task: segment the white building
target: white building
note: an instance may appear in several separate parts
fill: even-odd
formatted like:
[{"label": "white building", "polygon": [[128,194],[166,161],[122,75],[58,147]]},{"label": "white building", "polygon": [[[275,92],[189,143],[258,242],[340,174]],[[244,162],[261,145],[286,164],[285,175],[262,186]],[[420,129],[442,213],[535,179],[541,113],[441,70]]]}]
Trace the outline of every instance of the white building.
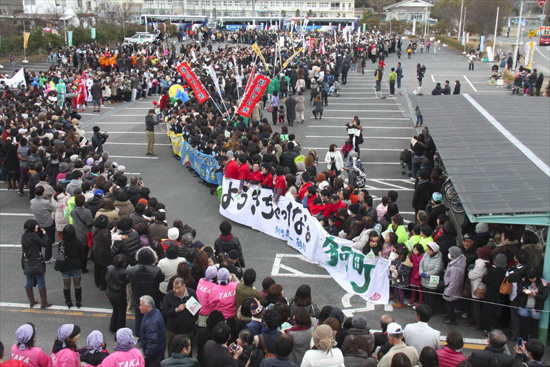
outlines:
[{"label": "white building", "polygon": [[430,19],[430,9],[434,5],[426,1],[420,0],[405,0],[385,7],[384,6],[383,10],[386,15],[386,20],[402,20],[412,22],[415,20],[418,22],[423,22]]},{"label": "white building", "polygon": [[314,16],[337,17],[354,17],[354,0],[318,0],[314,1],[296,0],[143,0],[143,12],[148,14],[197,15],[203,15],[208,17],[219,16],[280,16],[283,11],[287,17],[295,16],[297,9],[301,15],[306,15],[310,11]]},{"label": "white building", "polygon": [[97,0],[22,0],[24,13],[17,16],[29,19],[52,21],[59,21],[64,20],[69,24],[77,26],[90,26],[92,23],[92,19],[95,15]]}]

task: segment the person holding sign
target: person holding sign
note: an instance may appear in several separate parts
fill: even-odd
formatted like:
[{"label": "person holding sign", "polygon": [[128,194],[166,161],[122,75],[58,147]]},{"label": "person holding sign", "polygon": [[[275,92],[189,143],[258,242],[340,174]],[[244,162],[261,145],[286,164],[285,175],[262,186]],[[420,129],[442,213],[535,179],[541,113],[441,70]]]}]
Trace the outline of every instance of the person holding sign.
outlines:
[{"label": "person holding sign", "polygon": [[[182,278],[176,278],[173,283],[173,289],[165,294],[162,306],[162,311],[166,318],[166,339],[168,350],[168,355],[172,355],[172,342],[175,336],[182,334],[188,335],[190,340],[194,340],[194,326],[198,318],[198,312],[200,305],[196,299],[196,294],[194,290],[187,287]],[[188,303],[194,303],[198,304],[198,308],[187,308]]]}]

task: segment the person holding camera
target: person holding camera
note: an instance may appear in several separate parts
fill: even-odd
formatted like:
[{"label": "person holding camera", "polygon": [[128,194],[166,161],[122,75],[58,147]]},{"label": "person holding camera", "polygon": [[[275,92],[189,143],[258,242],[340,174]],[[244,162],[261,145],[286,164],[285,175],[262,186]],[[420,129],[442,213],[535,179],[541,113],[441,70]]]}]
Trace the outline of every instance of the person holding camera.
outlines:
[{"label": "person holding camera", "polygon": [[100,127],[98,126],[94,126],[93,129],[94,135],[93,133],[92,140],[92,145],[94,148],[95,153],[99,154],[103,153],[103,145],[106,141],[108,137],[108,134],[100,131]]},{"label": "person holding camera", "polygon": [[155,119],[156,114],[154,109],[150,109],[145,119],[145,128],[147,136],[147,150],[146,155],[155,157],[158,155],[154,153],[155,134],[154,130],[156,125],[160,124],[160,120]]}]

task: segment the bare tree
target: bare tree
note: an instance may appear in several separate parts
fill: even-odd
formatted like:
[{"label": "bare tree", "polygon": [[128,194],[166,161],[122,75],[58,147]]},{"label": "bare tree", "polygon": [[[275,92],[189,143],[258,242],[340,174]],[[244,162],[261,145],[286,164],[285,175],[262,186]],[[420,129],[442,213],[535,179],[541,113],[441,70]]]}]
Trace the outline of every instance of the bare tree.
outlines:
[{"label": "bare tree", "polygon": [[485,0],[483,1],[470,1],[468,4],[468,17],[467,22],[469,23],[468,27],[472,26],[476,33],[486,36],[492,34],[494,30],[497,10],[499,6],[499,22],[501,25],[504,18],[511,14],[513,8],[509,0]]},{"label": "bare tree", "polygon": [[397,2],[394,0],[369,0],[368,2],[370,6],[374,9],[378,17],[382,15],[384,7],[392,4]]},{"label": "bare tree", "polygon": [[431,11],[433,17],[441,21],[445,21],[446,25],[451,28],[458,28],[460,15],[461,0],[439,0],[434,6]]}]

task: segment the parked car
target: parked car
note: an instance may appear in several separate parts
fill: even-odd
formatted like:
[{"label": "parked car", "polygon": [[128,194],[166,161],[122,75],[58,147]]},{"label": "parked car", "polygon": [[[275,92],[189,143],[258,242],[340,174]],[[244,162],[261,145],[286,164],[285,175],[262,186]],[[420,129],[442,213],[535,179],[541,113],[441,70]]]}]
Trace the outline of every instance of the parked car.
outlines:
[{"label": "parked car", "polygon": [[550,35],[541,35],[540,38],[540,45],[550,45]]},{"label": "parked car", "polygon": [[153,34],[148,33],[144,32],[139,32],[134,35],[135,36],[129,37],[125,37],[124,41],[128,43],[134,43],[138,44],[151,43],[155,40],[156,36]]}]

